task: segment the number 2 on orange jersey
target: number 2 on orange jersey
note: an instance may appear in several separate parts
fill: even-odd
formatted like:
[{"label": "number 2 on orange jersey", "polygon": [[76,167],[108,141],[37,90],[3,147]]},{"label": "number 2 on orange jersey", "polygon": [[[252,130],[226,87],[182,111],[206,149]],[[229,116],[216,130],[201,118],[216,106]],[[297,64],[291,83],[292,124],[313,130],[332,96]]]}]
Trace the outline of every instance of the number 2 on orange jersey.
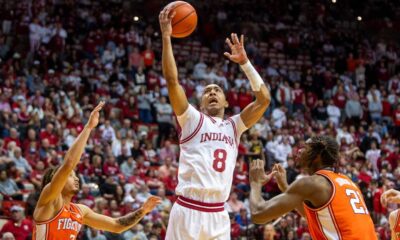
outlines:
[{"label": "number 2 on orange jersey", "polygon": [[[365,204],[362,199],[364,199],[359,195],[361,194],[357,191],[350,189],[346,189],[346,195],[350,197],[350,203],[353,209],[354,213],[359,214],[369,214],[367,207],[366,208]],[[359,206],[360,205],[362,206]]]}]

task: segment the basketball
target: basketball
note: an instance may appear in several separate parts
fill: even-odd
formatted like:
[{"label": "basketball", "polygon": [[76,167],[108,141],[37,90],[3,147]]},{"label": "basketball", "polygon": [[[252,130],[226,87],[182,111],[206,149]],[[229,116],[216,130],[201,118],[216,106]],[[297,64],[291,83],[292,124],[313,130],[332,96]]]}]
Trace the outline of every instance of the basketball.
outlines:
[{"label": "basketball", "polygon": [[171,7],[171,12],[176,10],[176,13],[172,20],[172,37],[179,38],[183,38],[189,36],[195,29],[197,25],[197,16],[196,11],[193,6],[188,3],[184,1],[174,1],[167,5],[166,7]]}]

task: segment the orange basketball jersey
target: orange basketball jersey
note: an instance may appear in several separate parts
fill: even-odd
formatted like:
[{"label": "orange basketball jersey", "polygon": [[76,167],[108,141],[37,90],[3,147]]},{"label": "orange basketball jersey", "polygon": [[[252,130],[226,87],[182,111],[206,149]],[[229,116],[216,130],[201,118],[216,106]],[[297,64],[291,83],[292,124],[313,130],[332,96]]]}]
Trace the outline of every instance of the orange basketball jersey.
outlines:
[{"label": "orange basketball jersey", "polygon": [[33,232],[33,240],[76,240],[82,225],[83,219],[82,214],[78,206],[72,203],[71,202],[69,208],[64,205],[58,214],[53,218],[47,221],[43,222],[35,222]]},{"label": "orange basketball jersey", "polygon": [[314,209],[304,204],[304,206],[307,217],[310,233],[313,239],[324,240],[373,240],[377,239],[373,222],[363,199],[362,194],[358,188],[347,176],[326,170],[319,170],[316,174],[323,176],[329,180],[333,187],[333,192],[329,201],[323,206],[317,209]]}]

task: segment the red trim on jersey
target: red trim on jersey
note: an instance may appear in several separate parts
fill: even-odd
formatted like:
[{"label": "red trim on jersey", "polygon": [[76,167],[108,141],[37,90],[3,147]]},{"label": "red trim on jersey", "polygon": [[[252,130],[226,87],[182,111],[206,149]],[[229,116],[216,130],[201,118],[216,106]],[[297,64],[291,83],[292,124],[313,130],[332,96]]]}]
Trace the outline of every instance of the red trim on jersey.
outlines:
[{"label": "red trim on jersey", "polygon": [[212,117],[204,113],[203,114],[209,118],[213,123],[216,123],[216,120]]},{"label": "red trim on jersey", "polygon": [[203,114],[200,114],[200,119],[198,124],[196,128],[193,133],[184,139],[180,141],[180,144],[182,144],[189,141],[199,132],[201,127],[203,123],[204,118]]},{"label": "red trim on jersey", "polygon": [[176,203],[184,207],[195,210],[205,212],[220,212],[224,211],[224,203],[207,203],[194,200],[190,199],[180,196],[178,196]]},{"label": "red trim on jersey", "polygon": [[234,133],[236,145],[238,145],[237,140],[237,131],[236,126],[234,122],[231,118],[226,119],[232,124],[232,127],[234,131]]}]

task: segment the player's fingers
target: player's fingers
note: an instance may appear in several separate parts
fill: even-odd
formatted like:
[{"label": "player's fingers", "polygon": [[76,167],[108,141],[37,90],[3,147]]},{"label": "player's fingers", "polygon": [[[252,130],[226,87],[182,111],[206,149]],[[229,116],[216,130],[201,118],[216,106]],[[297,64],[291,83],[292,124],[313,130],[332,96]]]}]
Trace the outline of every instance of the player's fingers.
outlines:
[{"label": "player's fingers", "polygon": [[104,106],[105,104],[105,101],[101,101],[99,105],[96,107],[99,112]]},{"label": "player's fingers", "polygon": [[285,170],[282,165],[278,164],[278,168],[280,172],[284,172]]},{"label": "player's fingers", "polygon": [[165,19],[165,15],[167,8],[165,8],[161,11],[160,15],[160,19],[162,20]]},{"label": "player's fingers", "polygon": [[242,33],[240,40],[241,45],[244,46],[244,36]]},{"label": "player's fingers", "polygon": [[100,102],[95,108],[93,111],[93,112],[97,112],[101,110],[105,103],[104,101],[100,101]]},{"label": "player's fingers", "polygon": [[250,170],[254,169],[255,165],[255,161],[250,161]]},{"label": "player's fingers", "polygon": [[227,52],[225,52],[224,55],[225,56],[230,59],[231,59],[231,54]]},{"label": "player's fingers", "polygon": [[235,44],[235,40],[234,33],[231,33],[231,40],[233,44]]},{"label": "player's fingers", "polygon": [[170,8],[167,8],[165,12],[165,19],[168,19],[170,14],[171,10]]},{"label": "player's fingers", "polygon": [[277,168],[277,164],[274,164],[273,168],[271,169],[277,171],[278,169]]},{"label": "player's fingers", "polygon": [[258,169],[259,167],[258,168],[259,164],[259,163],[257,159],[252,161],[254,162],[254,167]]},{"label": "player's fingers", "polygon": [[262,161],[259,159],[257,159],[257,164],[258,162],[257,168],[262,169]]},{"label": "player's fingers", "polygon": [[233,46],[233,45],[230,39],[228,38],[226,38],[226,42],[231,49]]},{"label": "player's fingers", "polygon": [[169,19],[173,19],[176,14],[176,11],[173,11],[170,15]]},{"label": "player's fingers", "polygon": [[234,37],[234,41],[233,39],[234,43],[234,44],[238,44],[239,46],[240,43],[237,35],[235,32]]}]

